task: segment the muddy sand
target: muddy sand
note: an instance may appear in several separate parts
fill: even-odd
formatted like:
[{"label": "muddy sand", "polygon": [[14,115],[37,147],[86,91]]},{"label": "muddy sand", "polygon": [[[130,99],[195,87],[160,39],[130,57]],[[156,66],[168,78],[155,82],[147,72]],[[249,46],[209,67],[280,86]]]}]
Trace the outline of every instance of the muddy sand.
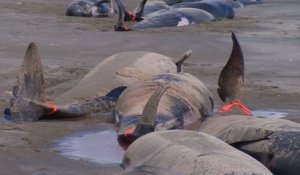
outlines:
[{"label": "muddy sand", "polygon": [[[191,73],[201,79],[213,93],[217,107],[222,104],[216,92],[218,74],[228,58],[231,50],[230,32],[235,31],[244,52],[246,69],[245,82],[245,88],[242,101],[253,111],[270,111],[288,113],[286,118],[296,121],[300,121],[300,68],[300,13],[299,9],[300,4],[299,0],[265,0],[264,4],[238,9],[234,20],[225,20],[179,28],[150,29],[136,32],[118,33],[111,31],[118,17],[106,18],[77,18],[64,16],[64,12],[69,0],[28,0],[24,1],[6,0],[0,0],[0,79],[0,111],[9,106],[9,97],[8,93],[16,79],[27,46],[31,41],[36,42],[44,65],[45,74],[46,92],[50,100],[74,86],[91,68],[105,58],[117,52],[139,50],[158,52],[176,58],[189,49],[193,50],[193,55],[185,65],[184,70]],[[0,175],[41,175],[106,174],[113,175],[123,170],[117,164],[103,165],[84,160],[74,160],[61,156],[57,150],[53,149],[53,144],[65,135],[84,130],[109,126],[109,124],[103,124],[102,116],[92,116],[73,119],[47,120],[31,123],[11,123],[0,120]],[[137,4],[138,0],[127,0],[127,4],[132,7]]]}]

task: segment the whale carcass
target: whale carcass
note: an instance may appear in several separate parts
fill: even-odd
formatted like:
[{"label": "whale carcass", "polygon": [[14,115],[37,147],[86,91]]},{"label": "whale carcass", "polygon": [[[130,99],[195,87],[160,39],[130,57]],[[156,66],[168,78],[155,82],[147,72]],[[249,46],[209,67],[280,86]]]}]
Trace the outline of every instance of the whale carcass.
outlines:
[{"label": "whale carcass", "polygon": [[31,43],[28,48],[25,56],[18,80],[12,91],[11,105],[10,112],[13,120],[35,121],[46,115],[73,116],[78,116],[87,114],[93,112],[109,111],[113,109],[116,101],[118,97],[127,86],[163,73],[173,72],[177,72],[183,61],[191,55],[191,51],[188,51],[178,62],[174,63],[171,58],[157,53],[140,51],[124,52],[113,55],[101,62],[84,77],[78,84],[68,91],[52,100],[51,102],[47,101],[44,91],[44,78],[41,60],[35,44]]}]

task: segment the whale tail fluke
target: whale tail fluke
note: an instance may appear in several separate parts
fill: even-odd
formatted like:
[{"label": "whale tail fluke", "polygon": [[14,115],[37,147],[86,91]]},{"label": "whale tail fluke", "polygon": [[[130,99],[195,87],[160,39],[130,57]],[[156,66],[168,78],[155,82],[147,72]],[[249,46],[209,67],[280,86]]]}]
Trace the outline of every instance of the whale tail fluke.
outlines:
[{"label": "whale tail fluke", "polygon": [[[127,10],[121,0],[115,0],[116,3],[118,7],[118,21],[116,25],[114,27],[114,31],[129,31],[129,29],[125,26],[124,21],[124,19],[125,17],[125,22],[127,17],[128,19],[128,15],[130,15],[127,11]],[[124,18],[123,19],[124,14],[125,16]]]},{"label": "whale tail fluke", "polygon": [[178,73],[183,71],[182,66],[185,61],[189,58],[190,58],[190,57],[192,54],[192,50],[187,50],[189,51],[186,51],[180,59],[175,63],[177,67],[177,71]]},{"label": "whale tail fluke", "polygon": [[12,89],[12,97],[10,103],[10,108],[5,109],[4,113],[4,117],[8,120],[13,121],[35,121],[40,119],[45,116],[52,116],[54,115],[64,117],[76,117],[81,116],[92,113],[107,112],[111,111],[115,105],[115,98],[108,96],[97,96],[88,100],[79,102],[74,102],[69,104],[63,105],[58,106],[51,102],[46,100],[44,90],[44,79],[43,68],[39,54],[35,43],[30,43],[26,52],[16,85]]},{"label": "whale tail fluke", "polygon": [[238,106],[243,113],[247,115],[252,115],[249,109],[244,105],[240,102],[244,79],[244,59],[241,47],[240,46],[239,42],[234,33],[232,33],[232,37],[233,45],[231,54],[229,59],[220,74],[218,83],[219,87],[217,91],[222,101],[228,104],[226,104],[219,109],[219,112],[226,112],[231,110],[234,106]]},{"label": "whale tail fluke", "polygon": [[12,116],[14,120],[30,121],[34,121],[39,119],[44,112],[42,108],[38,105],[32,103],[29,101],[35,101],[41,103],[45,103],[44,86],[44,80],[43,69],[39,53],[38,52],[36,44],[32,42],[28,47],[23,61],[18,79],[16,85],[12,89],[11,107],[10,110]]}]

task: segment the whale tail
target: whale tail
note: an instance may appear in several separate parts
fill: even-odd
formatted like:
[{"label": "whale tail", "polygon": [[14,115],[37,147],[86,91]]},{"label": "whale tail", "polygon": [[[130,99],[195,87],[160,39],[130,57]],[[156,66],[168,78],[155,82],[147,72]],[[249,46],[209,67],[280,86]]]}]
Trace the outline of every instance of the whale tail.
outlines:
[{"label": "whale tail", "polygon": [[114,30],[117,31],[129,31],[129,30],[124,24],[124,22],[131,21],[138,21],[138,22],[143,20],[142,16],[143,16],[144,7],[147,1],[148,0],[143,0],[137,7],[135,11],[136,12],[131,12],[127,10],[127,9],[122,1],[123,0],[115,0],[116,3],[118,7],[119,15],[118,22],[116,26],[115,24]]},{"label": "whale tail", "polygon": [[[127,17],[128,19],[129,12],[128,14],[127,10],[124,5],[121,1],[122,0],[115,0],[116,4],[117,4],[119,13],[118,20],[117,24],[114,27],[114,31],[129,31],[129,29],[125,26],[124,22],[124,18],[125,18],[125,22]],[[125,16],[123,19],[123,15],[125,15]]]},{"label": "whale tail", "polygon": [[182,66],[185,61],[189,58],[190,58],[190,57],[192,54],[192,50],[188,50],[188,52],[187,50],[179,60],[175,62],[175,64],[177,67],[177,71],[178,73],[183,71]]},{"label": "whale tail", "polygon": [[18,79],[16,85],[12,89],[12,96],[10,104],[10,109],[5,109],[4,113],[4,117],[8,120],[15,121],[35,121],[40,119],[45,116],[53,116],[53,115],[65,117],[76,117],[81,116],[92,113],[105,112],[111,111],[114,106],[115,106],[116,98],[110,96],[111,94],[104,96],[97,96],[93,98],[89,99],[85,101],[72,103],[61,106],[58,106],[49,101],[46,100],[44,90],[44,81],[43,68],[39,54],[35,43],[30,43],[26,52]]},{"label": "whale tail", "polygon": [[231,110],[234,106],[238,106],[246,115],[252,115],[249,109],[244,105],[240,102],[240,99],[242,91],[244,78],[244,60],[242,50],[238,41],[238,40],[233,32],[232,34],[232,38],[233,44],[231,55],[224,68],[223,69],[220,74],[218,83],[219,87],[217,91],[221,99],[224,103],[228,102],[230,104],[226,104],[218,110],[220,111],[218,112],[225,112]]},{"label": "whale tail", "polygon": [[44,88],[44,80],[43,69],[39,54],[35,43],[30,43],[28,47],[22,64],[21,69],[16,85],[12,89],[11,107],[10,110],[13,120],[34,121],[39,119],[44,112],[43,108],[30,102],[35,101],[41,103],[45,103]]}]

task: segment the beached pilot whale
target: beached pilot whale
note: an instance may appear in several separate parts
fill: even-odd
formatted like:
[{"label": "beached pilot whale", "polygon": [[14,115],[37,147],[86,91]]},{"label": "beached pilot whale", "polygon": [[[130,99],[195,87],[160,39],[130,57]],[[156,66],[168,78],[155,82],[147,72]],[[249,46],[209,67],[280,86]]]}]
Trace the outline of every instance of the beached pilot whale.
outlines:
[{"label": "beached pilot whale", "polygon": [[210,13],[217,19],[222,18],[226,18],[233,19],[235,15],[234,8],[233,8],[231,3],[228,2],[230,1],[214,0],[205,0],[201,1],[189,2],[184,2],[173,5],[172,8],[192,8],[201,9],[206,11]]},{"label": "beached pilot whale", "polygon": [[124,25],[124,21],[140,21],[133,25],[129,30],[137,30],[149,28],[169,27],[173,27],[184,26],[199,23],[205,23],[215,19],[213,15],[203,10],[194,8],[178,8],[170,9],[166,10],[166,9],[156,11],[145,16],[143,16],[143,4],[138,7],[139,11],[134,14],[128,12],[128,11],[121,0],[115,0],[118,6],[119,12],[119,17],[117,25],[115,27],[115,31],[128,31],[128,28]]},{"label": "beached pilot whale", "polygon": [[282,119],[257,118],[253,116],[235,115],[227,115],[223,116],[215,116],[207,118],[200,127],[200,131],[213,135],[236,148],[252,156],[261,162],[275,174],[294,175],[298,175],[300,172],[300,124],[290,121]]},{"label": "beached pilot whale", "polygon": [[[300,124],[288,120],[280,119],[259,118],[252,116],[250,110],[243,105],[240,101],[242,93],[244,77],[244,61],[242,51],[239,44],[238,44],[226,65],[220,73],[218,85],[219,85],[218,94],[225,105],[218,110],[220,115],[216,114],[211,117],[206,118],[200,125],[200,131],[213,135],[240,150],[252,156],[261,162],[275,174],[294,175],[300,174]],[[233,108],[238,108],[247,115],[233,115],[237,110]],[[237,41],[237,40],[233,33],[233,40]]]},{"label": "beached pilot whale", "polygon": [[126,89],[119,98],[116,105],[115,120],[119,130],[118,133],[118,137],[119,141],[130,143],[141,136],[147,133],[159,130],[178,129],[193,129],[199,125],[200,120],[211,115],[213,111],[213,102],[212,95],[203,83],[197,78],[188,73],[181,72],[177,73],[167,73],[155,76],[149,80],[143,81]]},{"label": "beached pilot whale", "polygon": [[[142,136],[150,132],[161,130],[176,129],[192,129],[196,130],[200,125],[203,120],[212,114],[214,106],[212,96],[210,92],[200,80],[190,74],[182,72],[174,73],[167,73],[155,76],[152,79],[140,82],[127,88],[118,99],[114,114],[119,131],[118,132],[118,139],[122,142],[126,142],[130,143]],[[240,62],[239,66],[243,66],[243,62],[239,61],[241,53],[241,49],[238,40],[232,32],[232,37],[233,45],[229,63],[235,65]],[[237,71],[229,66],[224,66],[229,68],[228,73],[231,77]]]},{"label": "beached pilot whale", "polygon": [[128,31],[128,28],[124,25],[123,18],[125,22],[128,21],[137,21],[137,23],[132,26],[129,30],[136,30],[149,28],[170,27],[175,27],[189,25],[199,23],[203,23],[211,21],[215,19],[226,18],[233,19],[235,15],[234,9],[247,5],[256,4],[262,2],[258,0],[195,0],[176,0],[154,1],[142,0],[142,1],[133,12],[128,11],[125,6],[122,0],[115,0],[118,6],[119,10],[119,18],[118,23],[115,27],[115,31]]},{"label": "beached pilot whale", "polygon": [[201,132],[181,130],[170,130],[166,131],[159,131],[148,134],[140,138],[131,144],[125,153],[122,164],[125,169],[125,172],[119,175],[189,175],[193,174],[198,175],[273,175],[270,171],[260,163],[253,158],[246,154],[237,150],[224,142],[210,135]]},{"label": "beached pilot whale", "polygon": [[[110,111],[114,108],[117,98],[127,86],[131,85],[143,80],[149,79],[154,76],[164,73],[174,73],[181,70],[181,64],[191,55],[191,51],[186,52],[175,64],[170,57],[152,52],[135,51],[127,52],[122,52],[111,56],[100,63],[85,76],[78,84],[68,91],[47,103],[44,92],[44,81],[42,64],[35,44],[31,43],[28,48],[26,53],[18,80],[12,91],[12,95],[10,113],[14,120],[34,121],[48,115],[69,116],[80,116],[93,112]],[[7,109],[5,116],[10,115]]]},{"label": "beached pilot whale", "polygon": [[115,9],[113,7],[113,2],[112,4],[111,0],[75,0],[68,6],[66,12],[66,16],[71,16],[90,17],[107,17],[112,16],[117,13],[115,13]]},{"label": "beached pilot whale", "polygon": [[[211,93],[199,79],[190,74],[181,71],[176,73],[167,73],[158,75],[149,80],[143,81],[127,88],[118,99],[114,114],[116,123],[117,123],[119,129],[118,134],[118,139],[123,142],[132,142],[141,136],[153,131],[173,129],[192,129],[197,130],[200,125],[200,123],[213,113],[213,101]],[[232,38],[233,44],[231,54],[228,62],[222,72],[220,77],[225,77],[226,80],[230,79],[239,79],[239,75],[244,69],[244,64],[241,49],[238,41],[234,33],[232,33]],[[228,88],[235,89],[234,92],[241,90],[240,85],[236,88],[239,81],[236,82],[232,81],[222,81],[218,83],[229,87],[223,90],[228,92]],[[234,69],[237,67],[241,70]]]},{"label": "beached pilot whale", "polygon": [[[215,1],[219,1],[223,2],[228,3],[234,8],[239,8],[244,6],[251,5],[262,4],[263,2],[263,0],[163,0],[161,1],[167,4],[167,5],[172,6],[175,4],[183,3],[188,2],[194,2],[207,1],[211,1],[211,2]],[[158,0],[153,0],[155,1],[151,1],[149,2],[154,2]]]}]

